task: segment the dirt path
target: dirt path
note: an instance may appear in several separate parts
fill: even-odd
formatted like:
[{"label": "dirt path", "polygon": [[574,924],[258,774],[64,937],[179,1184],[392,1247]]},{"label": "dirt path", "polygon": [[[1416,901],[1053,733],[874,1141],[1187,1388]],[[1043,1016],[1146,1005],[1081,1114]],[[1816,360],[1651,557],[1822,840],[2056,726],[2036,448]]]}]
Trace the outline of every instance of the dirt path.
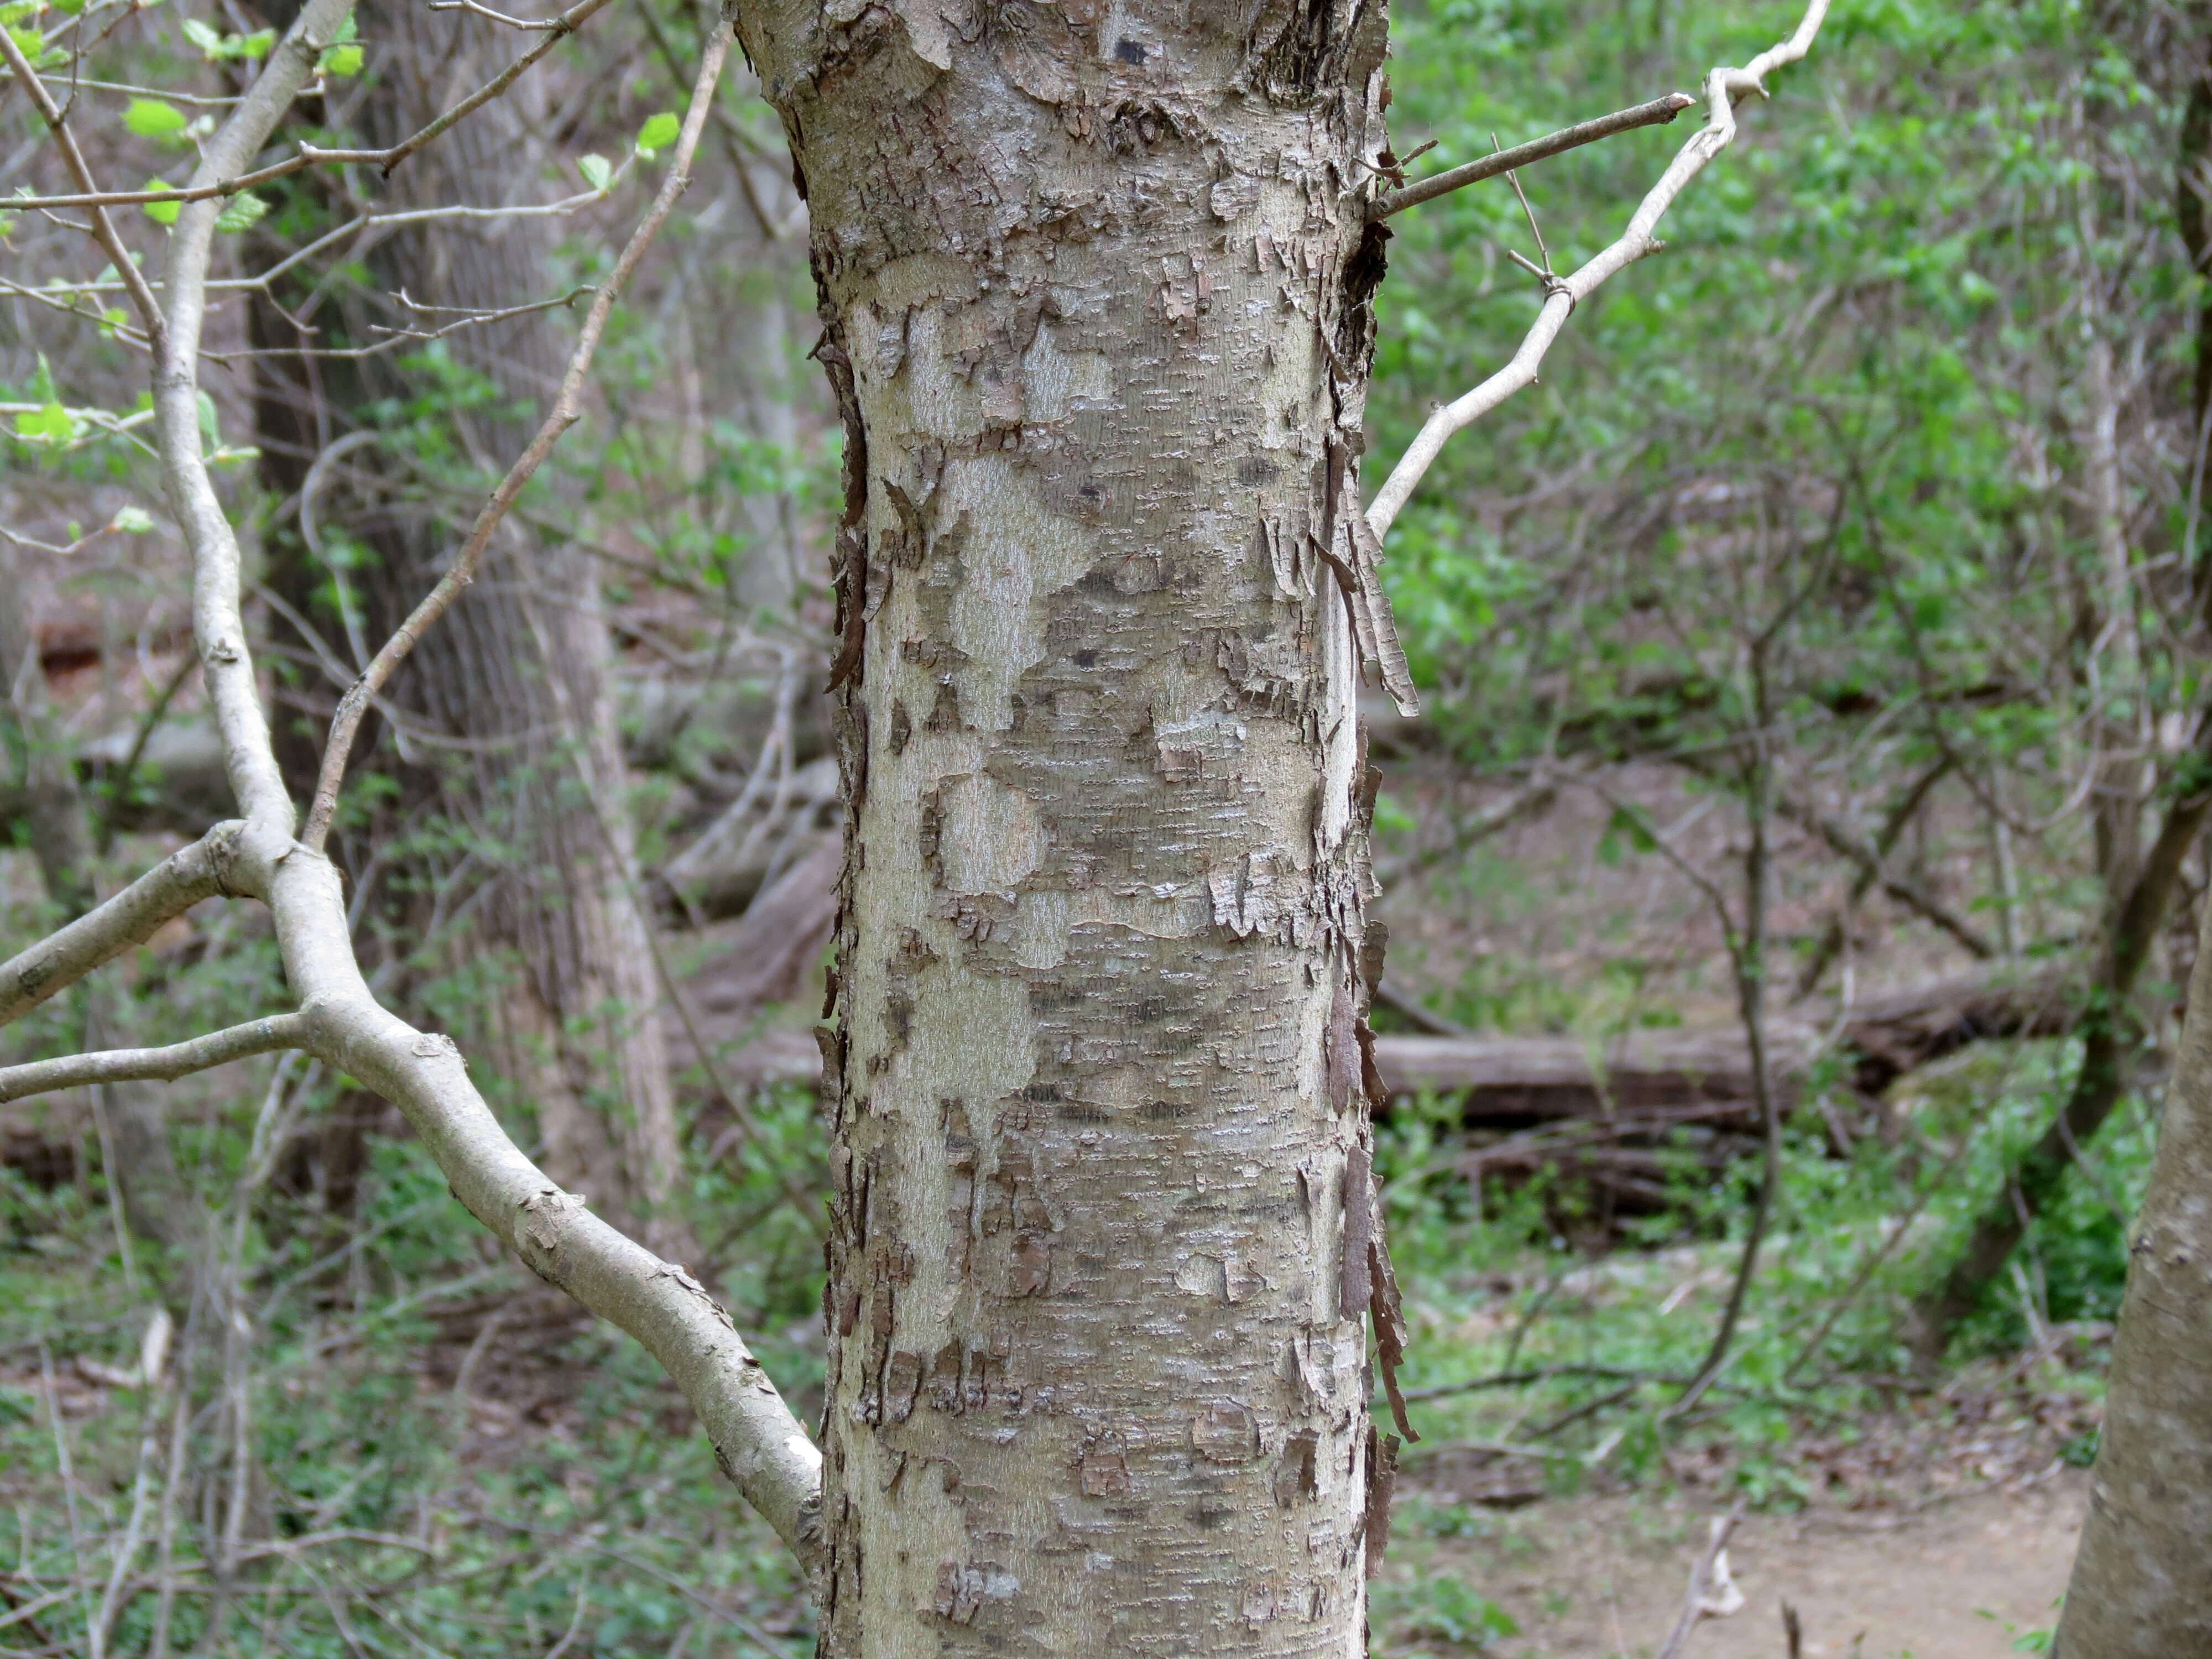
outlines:
[{"label": "dirt path", "polygon": [[[2087,1504],[2087,1473],[2069,1468],[2045,1481],[1997,1486],[1908,1515],[1826,1510],[1802,1516],[1751,1516],[1737,1530],[1729,1560],[1747,1605],[1733,1618],[1706,1621],[1692,1638],[1686,1659],[1779,1659],[1786,1652],[1778,1602],[1785,1596],[1799,1609],[1808,1659],[2004,1659],[2022,1635],[2052,1626]],[[1481,1652],[1504,1659],[1643,1659],[1655,1650],[1678,1612],[1690,1561],[1711,1511],[1680,1498],[1629,1496],[1554,1502],[1480,1520],[1474,1537],[1433,1536],[1455,1524],[1450,1510],[1413,1508],[1403,1544],[1394,1540],[1375,1651],[1398,1659]],[[1465,1613],[1445,1579],[1474,1588],[1495,1600],[1519,1625],[1519,1634],[1478,1649],[1451,1640],[1454,1612]]]}]

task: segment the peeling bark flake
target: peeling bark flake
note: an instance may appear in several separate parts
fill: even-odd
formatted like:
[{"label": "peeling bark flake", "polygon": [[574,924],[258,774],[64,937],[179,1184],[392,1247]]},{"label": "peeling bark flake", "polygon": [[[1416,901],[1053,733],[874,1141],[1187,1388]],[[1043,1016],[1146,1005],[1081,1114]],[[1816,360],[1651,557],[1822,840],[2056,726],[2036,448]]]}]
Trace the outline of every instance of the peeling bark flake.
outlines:
[{"label": "peeling bark flake", "polygon": [[1370,1580],[1378,1574],[1388,1547],[1400,1443],[1395,1435],[1380,1434],[1370,1423],[1368,1430],[1366,1466],[1366,1495],[1364,1523],[1365,1574]]},{"label": "peeling bark flake", "polygon": [[1373,1231],[1373,1192],[1371,1178],[1371,1156],[1364,1146],[1356,1144],[1347,1152],[1343,1188],[1344,1232],[1340,1290],[1340,1310],[1342,1318],[1357,1321],[1364,1318],[1370,1300],[1372,1277],[1368,1258]]}]

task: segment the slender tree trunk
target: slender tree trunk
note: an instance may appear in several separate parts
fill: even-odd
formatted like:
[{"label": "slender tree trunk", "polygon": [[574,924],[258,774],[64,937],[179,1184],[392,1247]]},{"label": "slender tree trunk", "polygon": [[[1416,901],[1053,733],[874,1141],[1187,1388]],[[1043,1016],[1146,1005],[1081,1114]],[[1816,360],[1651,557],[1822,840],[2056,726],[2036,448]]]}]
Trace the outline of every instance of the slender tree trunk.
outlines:
[{"label": "slender tree trunk", "polygon": [[[592,559],[575,546],[510,526],[468,595],[418,648],[391,696],[416,729],[398,744],[418,791],[441,791],[442,808],[464,821],[495,887],[454,956],[465,960],[489,945],[515,964],[493,1011],[498,1067],[536,1110],[549,1173],[644,1227],[656,1248],[684,1255],[689,1243],[667,1208],[680,1176],[679,1129],[658,1009],[661,998],[636,872],[610,678],[614,656]],[[545,298],[555,280],[555,234],[545,219],[421,223],[398,230],[373,259],[380,278],[422,304],[491,307]],[[479,18],[396,8],[378,22],[377,85],[363,108],[371,142],[388,144],[422,125],[513,55],[514,34]],[[559,94],[533,77],[427,148],[393,176],[392,208],[535,200],[542,131]],[[568,354],[561,325],[543,313],[466,331],[444,343],[457,362],[489,382],[495,394],[483,408],[459,402],[450,416],[464,456],[485,473],[503,471],[538,417],[515,418],[550,398]],[[378,566],[354,575],[370,649],[411,608],[448,561],[459,536],[449,518],[410,505],[411,491],[380,492],[327,479],[310,506],[374,550]],[[362,368],[318,364],[264,391],[264,420],[290,429],[274,483],[297,490],[332,431],[380,392],[405,395],[381,358]],[[356,477],[398,473],[407,462],[367,450],[349,462]],[[295,604],[324,585],[328,575],[301,549]],[[262,332],[289,338],[281,316],[264,313]],[[297,744],[307,776],[320,744]],[[374,764],[397,765],[388,744]]]},{"label": "slender tree trunk", "polygon": [[847,420],[847,503],[839,537],[842,647],[832,675],[848,823],[829,1081],[835,1127],[823,1654],[1352,1655],[1364,1650],[1363,1559],[1379,1540],[1388,1465],[1368,1426],[1362,1316],[1384,1274],[1374,1221],[1359,1018],[1380,953],[1365,922],[1368,779],[1356,720],[1354,641],[1333,562],[1347,559],[1382,234],[1364,224],[1364,161],[1380,149],[1384,19],[1378,4],[1149,10],[1013,4],[744,11],[739,24],[808,187],[827,363]]},{"label": "slender tree trunk", "polygon": [[2212,1575],[2205,1571],[2205,1540],[2212,1534],[2212,933],[2201,937],[2150,1184],[2131,1234],[2129,1284],[2118,1324],[2090,1506],[2053,1651],[2069,1659],[2166,1659],[2212,1649]]}]

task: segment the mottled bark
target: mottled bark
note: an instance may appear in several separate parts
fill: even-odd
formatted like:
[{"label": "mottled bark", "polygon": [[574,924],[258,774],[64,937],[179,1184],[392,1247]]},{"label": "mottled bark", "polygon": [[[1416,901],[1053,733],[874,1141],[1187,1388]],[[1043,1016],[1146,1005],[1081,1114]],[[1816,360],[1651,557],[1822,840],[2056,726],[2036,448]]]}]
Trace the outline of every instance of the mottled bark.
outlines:
[{"label": "mottled bark", "polygon": [[809,192],[828,368],[847,419],[847,507],[838,535],[842,647],[832,677],[848,822],[828,1093],[835,1126],[823,1654],[1352,1655],[1364,1650],[1362,1569],[1389,1480],[1366,1416],[1362,1315],[1388,1293],[1366,1149],[1363,1013],[1374,958],[1349,585],[1362,410],[1383,235],[1364,212],[1382,132],[1382,11],[1362,0],[1252,9],[939,4],[766,8],[739,21]]},{"label": "mottled bark", "polygon": [[[537,1111],[549,1170],[614,1213],[641,1223],[657,1247],[683,1253],[689,1242],[667,1210],[681,1173],[678,1132],[646,916],[641,912],[610,677],[613,653],[592,560],[581,550],[512,526],[495,540],[477,583],[425,641],[391,691],[414,735],[376,758],[466,823],[495,890],[447,953],[463,961],[491,946],[515,964],[492,1010],[496,1064]],[[398,229],[371,258],[379,277],[425,305],[497,307],[546,297],[559,226],[544,219],[420,223]],[[541,127],[556,113],[557,84],[528,78],[394,172],[388,206],[488,205],[539,200]],[[477,17],[395,7],[377,22],[377,84],[362,109],[372,143],[395,143],[450,106],[514,54],[514,35]],[[451,426],[466,460],[488,474],[507,468],[557,382],[568,350],[562,322],[544,313],[455,334],[444,345],[496,394],[482,406],[457,403]],[[354,574],[367,644],[372,650],[445,568],[460,537],[452,520],[416,503],[417,491],[323,481],[319,521],[347,529],[377,554],[376,568]],[[281,488],[297,489],[312,459],[369,397],[420,395],[377,358],[357,375],[342,363],[272,378],[263,395],[264,425],[291,429],[273,450]],[[368,448],[348,459],[355,479],[404,471],[408,461]],[[328,579],[299,547],[298,606]],[[287,759],[295,775],[311,776],[320,744],[312,735]],[[289,335],[281,319],[264,313],[264,335]]]},{"label": "mottled bark", "polygon": [[2129,1284],[2118,1322],[2091,1503],[2053,1651],[2071,1659],[2166,1659],[2212,1650],[2212,1576],[2205,1571],[2205,1540],[2212,1534],[2212,933],[2200,942],[2151,1181],[2131,1235]]}]

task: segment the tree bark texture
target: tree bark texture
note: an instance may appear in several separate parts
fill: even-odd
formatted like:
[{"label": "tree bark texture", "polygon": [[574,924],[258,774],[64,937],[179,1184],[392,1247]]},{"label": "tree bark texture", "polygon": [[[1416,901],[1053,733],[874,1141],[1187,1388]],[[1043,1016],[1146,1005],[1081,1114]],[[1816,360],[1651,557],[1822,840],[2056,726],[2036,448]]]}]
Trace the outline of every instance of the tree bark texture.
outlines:
[{"label": "tree bark texture", "polygon": [[2129,1283],[2118,1327],[2092,1498],[2053,1650],[2069,1659],[2164,1659],[2212,1649],[2212,1576],[2205,1571],[2205,1540],[2212,1534],[2212,960],[2209,933],[2200,944],[2150,1183],[2131,1234]]},{"label": "tree bark texture", "polygon": [[826,1087],[834,1124],[823,1654],[1321,1655],[1364,1652],[1364,1557],[1380,1540],[1390,1446],[1369,1428],[1362,1317],[1389,1290],[1370,1172],[1364,1012],[1381,945],[1366,920],[1368,808],[1346,567],[1383,233],[1363,212],[1382,127],[1385,16],[1373,0],[1196,6],[906,0],[890,9],[840,2],[747,8],[739,30],[787,127],[809,201],[828,369],[847,422],[845,517],[838,532],[842,647],[831,676],[848,824]]},{"label": "tree bark texture", "polygon": [[[685,1243],[665,1210],[680,1176],[678,1132],[647,919],[641,912],[610,678],[613,654],[592,560],[583,550],[511,525],[497,538],[473,588],[424,640],[390,692],[409,724],[398,745],[419,791],[439,790],[442,809],[462,820],[495,888],[470,925],[469,941],[512,952],[517,973],[497,994],[499,1068],[537,1109],[549,1173],[644,1227],[658,1248],[680,1251]],[[312,502],[375,551],[375,568],[354,574],[372,651],[435,580],[460,538],[453,524],[404,485],[404,471],[420,460],[369,449]],[[545,298],[555,282],[555,222],[529,218],[402,226],[370,258],[381,279],[424,305],[492,307]],[[514,34],[477,17],[394,7],[378,21],[377,85],[362,106],[371,143],[397,143],[478,85],[513,56]],[[391,209],[533,200],[541,189],[533,161],[544,124],[558,118],[559,88],[547,77],[531,77],[409,160],[392,178]],[[455,406],[450,422],[466,464],[495,477],[521,448],[537,416],[515,417],[550,398],[568,353],[561,325],[543,313],[461,331],[441,343],[495,393],[483,406]],[[351,421],[367,398],[408,395],[378,358],[361,367],[310,365],[306,380],[264,396],[264,421],[283,404]],[[332,436],[297,417],[292,489]]]}]

